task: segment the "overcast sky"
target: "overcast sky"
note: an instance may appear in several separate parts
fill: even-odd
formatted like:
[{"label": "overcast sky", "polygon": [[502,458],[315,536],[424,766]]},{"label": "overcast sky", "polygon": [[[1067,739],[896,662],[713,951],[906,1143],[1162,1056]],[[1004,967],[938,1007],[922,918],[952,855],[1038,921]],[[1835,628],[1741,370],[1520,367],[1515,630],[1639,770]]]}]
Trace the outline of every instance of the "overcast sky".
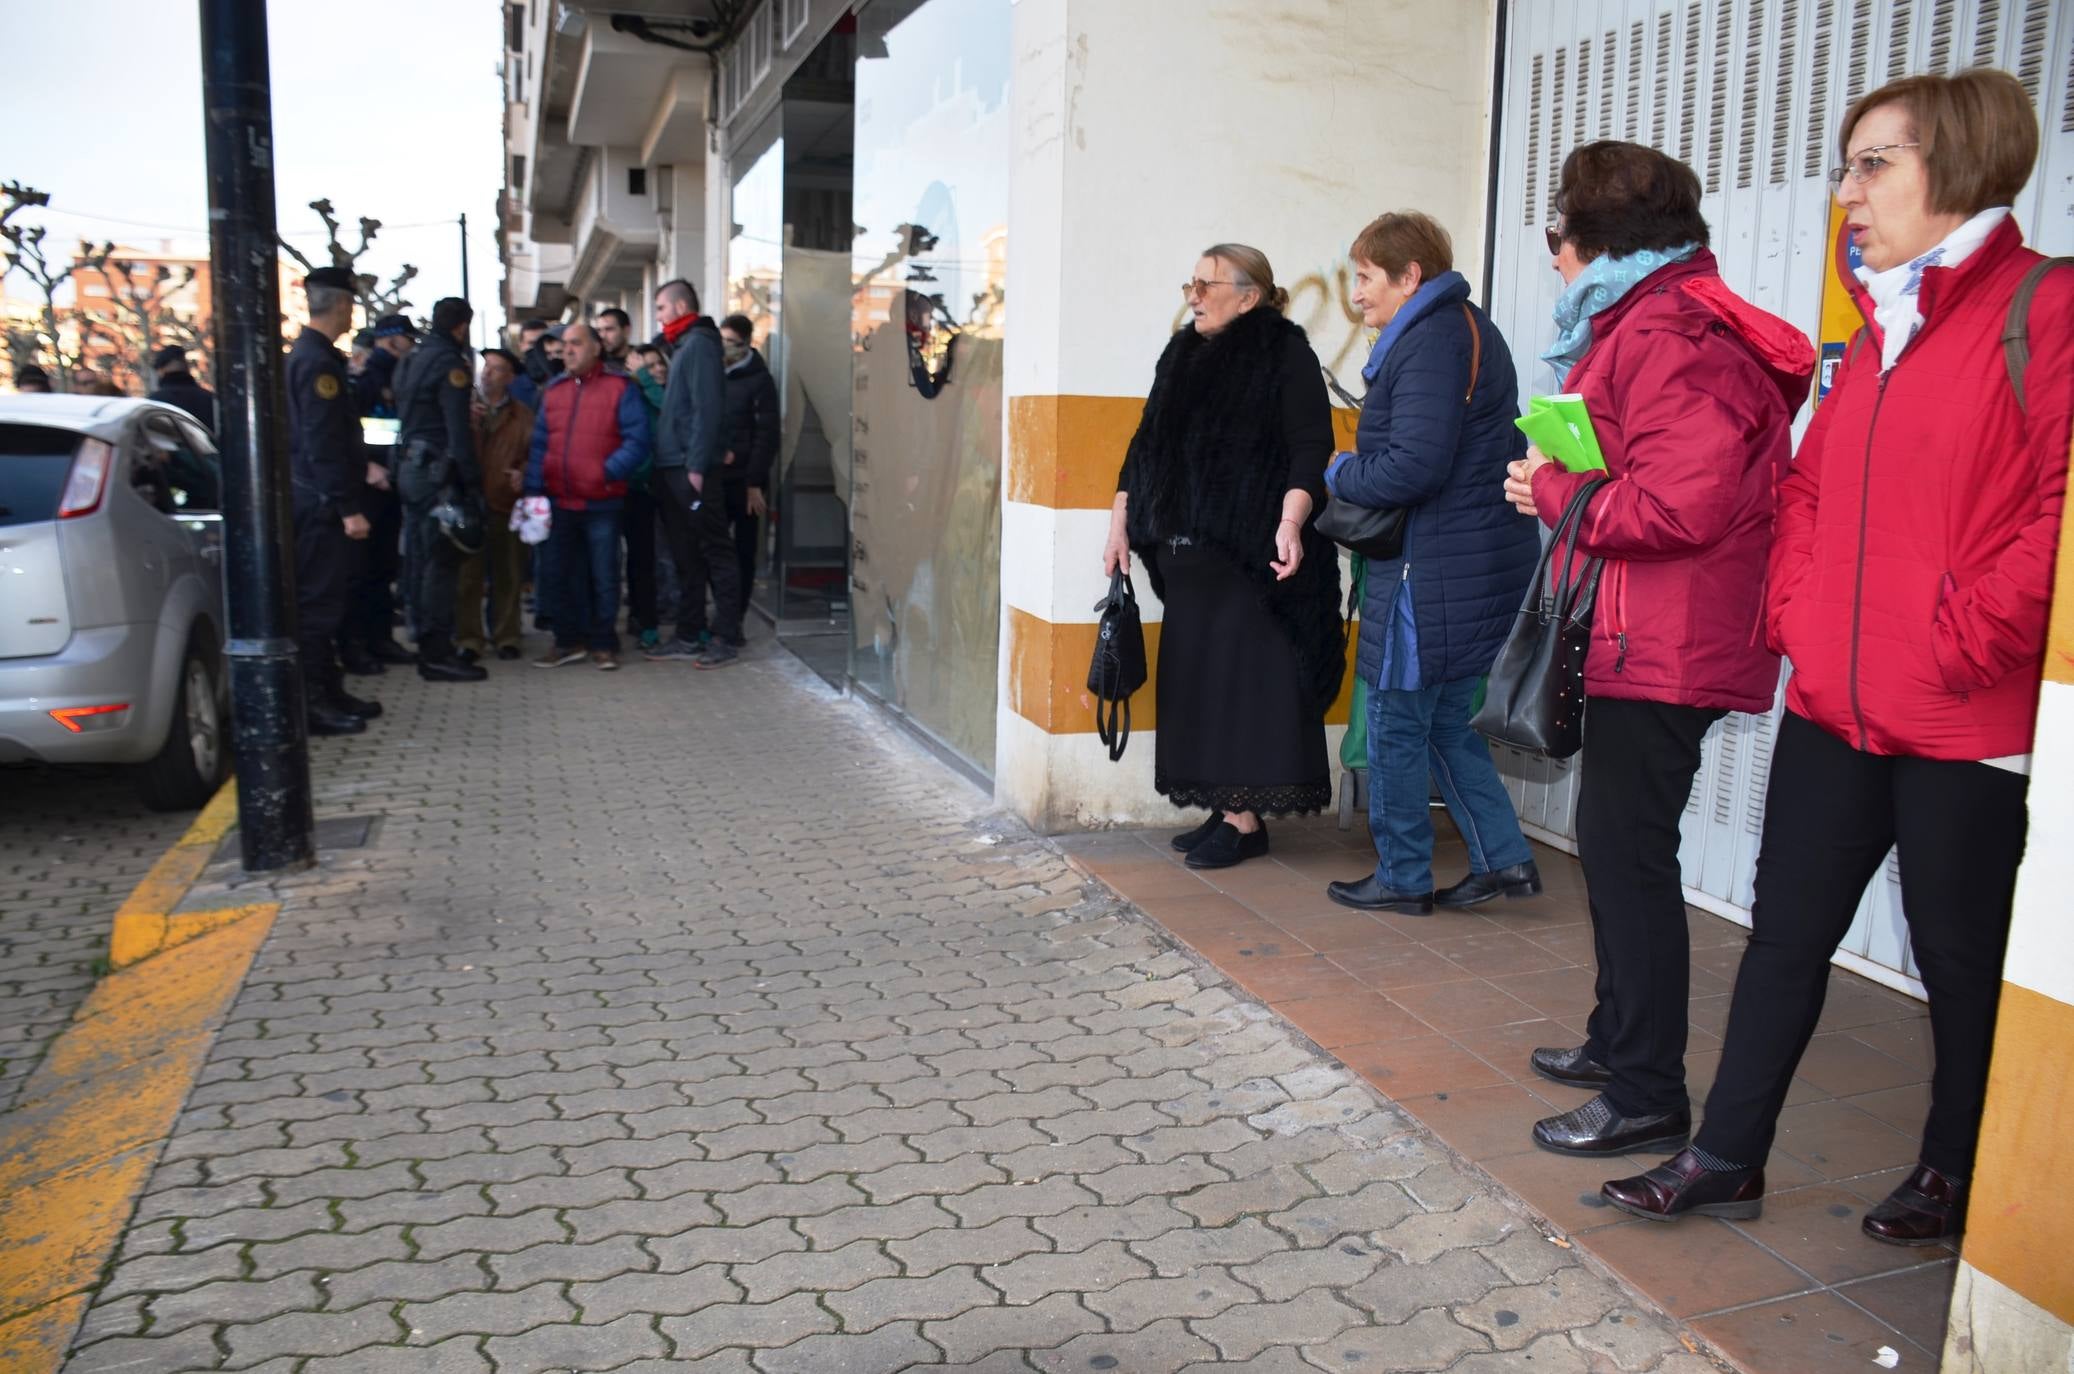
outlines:
[{"label": "overcast sky", "polygon": [[[308,201],[330,197],[351,246],[362,214],[385,223],[362,267],[385,281],[407,260],[421,269],[406,293],[422,315],[439,295],[460,294],[459,214],[468,213],[470,294],[479,318],[496,316],[500,273],[495,250],[495,201],[502,182],[499,0],[269,0],[278,227],[319,264],[325,234]],[[0,65],[0,176],[51,193],[49,246],[69,251],[80,236],[156,251],[163,239],[196,254],[207,251],[207,194],[200,79],[198,6],[191,0],[97,0],[89,8],[40,0],[0,0],[6,53]],[[9,295],[31,291],[18,273],[6,282]]]}]

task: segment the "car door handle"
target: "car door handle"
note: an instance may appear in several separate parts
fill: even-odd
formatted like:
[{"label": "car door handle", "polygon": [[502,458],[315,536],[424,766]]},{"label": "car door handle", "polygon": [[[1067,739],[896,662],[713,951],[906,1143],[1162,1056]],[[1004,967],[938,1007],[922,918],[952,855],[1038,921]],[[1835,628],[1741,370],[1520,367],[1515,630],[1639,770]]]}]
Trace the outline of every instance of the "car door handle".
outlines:
[{"label": "car door handle", "polygon": [[212,562],[220,562],[222,555],[222,549],[220,545],[214,544],[204,544],[199,551],[201,557]]}]

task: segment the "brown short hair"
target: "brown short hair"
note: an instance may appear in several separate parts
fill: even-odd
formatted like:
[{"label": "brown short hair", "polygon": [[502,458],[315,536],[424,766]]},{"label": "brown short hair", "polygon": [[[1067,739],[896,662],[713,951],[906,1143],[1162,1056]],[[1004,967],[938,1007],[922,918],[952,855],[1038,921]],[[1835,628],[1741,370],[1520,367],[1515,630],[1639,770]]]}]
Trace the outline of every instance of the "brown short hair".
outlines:
[{"label": "brown short hair", "polygon": [[1225,263],[1243,285],[1255,286],[1261,291],[1263,305],[1279,313],[1287,311],[1288,292],[1275,284],[1272,266],[1263,252],[1248,245],[1233,243],[1218,243],[1207,248],[1199,255]]},{"label": "brown short hair", "polygon": [[1372,221],[1355,238],[1349,256],[1380,268],[1393,279],[1401,277],[1413,262],[1420,267],[1422,281],[1429,281],[1453,269],[1452,245],[1449,234],[1434,218],[1419,211],[1385,213]]},{"label": "brown short hair", "polygon": [[1631,142],[1600,140],[1575,147],[1562,164],[1555,206],[1563,221],[1563,236],[1586,262],[1605,254],[1624,257],[1646,250],[1662,250],[1689,243],[1708,244],[1711,232],[1700,210],[1701,186],[1693,168],[1653,148]]},{"label": "brown short hair", "polygon": [[1926,168],[1931,208],[1936,213],[1973,215],[1991,207],[2012,205],[2033,171],[2039,147],[2038,118],[2019,79],[2002,70],[1978,67],[1950,76],[1927,74],[1903,77],[1859,98],[1845,114],[1838,133],[1840,156],[1850,158],[1852,132],[1865,114],[1883,104],[1899,104],[1906,112]]}]

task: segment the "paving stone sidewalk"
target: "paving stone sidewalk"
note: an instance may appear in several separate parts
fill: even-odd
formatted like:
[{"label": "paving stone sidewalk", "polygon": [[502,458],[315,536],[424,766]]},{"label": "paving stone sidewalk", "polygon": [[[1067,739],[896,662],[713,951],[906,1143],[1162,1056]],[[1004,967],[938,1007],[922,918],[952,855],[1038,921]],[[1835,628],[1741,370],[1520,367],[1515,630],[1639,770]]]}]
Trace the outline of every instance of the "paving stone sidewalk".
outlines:
[{"label": "paving stone sidewalk", "polygon": [[1198,1369],[1712,1374],[1661,1315],[1643,1309],[1394,1108],[1068,865],[859,703],[834,698],[796,662],[767,646],[724,674],[645,664],[614,674],[503,665],[481,688],[429,687],[393,674],[373,685],[390,710],[364,739],[319,743],[320,815],[379,815],[371,844],[277,887],[287,900],[80,1332],[67,1373],[237,1369],[279,1374],[684,1370],[863,1374],[922,1366],[998,1371]]}]

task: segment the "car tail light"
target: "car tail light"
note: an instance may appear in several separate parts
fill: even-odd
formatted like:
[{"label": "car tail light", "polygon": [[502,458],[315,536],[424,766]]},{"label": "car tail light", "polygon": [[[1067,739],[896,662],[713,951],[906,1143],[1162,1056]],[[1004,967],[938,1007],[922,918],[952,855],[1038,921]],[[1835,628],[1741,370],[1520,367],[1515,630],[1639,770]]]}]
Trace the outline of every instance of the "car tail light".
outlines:
[{"label": "car tail light", "polygon": [[114,464],[114,448],[104,441],[90,438],[84,440],[73,462],[57,513],[59,519],[74,518],[93,513],[100,505],[106,488],[108,475]]},{"label": "car tail light", "polygon": [[130,709],[128,702],[50,709],[48,714],[71,733],[83,733],[97,730],[114,728],[122,723],[121,716]]}]

